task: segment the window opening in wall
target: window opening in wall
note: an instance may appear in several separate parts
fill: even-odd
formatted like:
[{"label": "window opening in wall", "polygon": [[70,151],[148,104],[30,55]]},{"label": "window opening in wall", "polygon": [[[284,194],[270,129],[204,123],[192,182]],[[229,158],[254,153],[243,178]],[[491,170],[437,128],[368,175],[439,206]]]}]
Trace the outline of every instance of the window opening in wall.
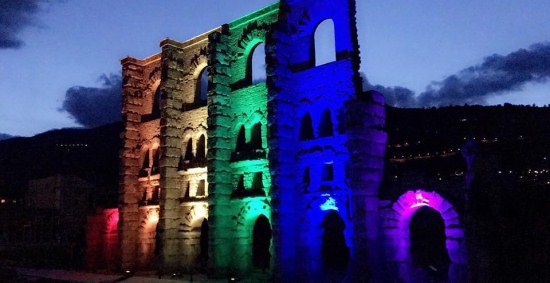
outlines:
[{"label": "window opening in wall", "polygon": [[262,172],[255,172],[254,175],[251,189],[263,189],[263,176]]},{"label": "window opening in wall", "polygon": [[202,106],[206,106],[207,104],[208,90],[208,67],[204,67],[201,71],[198,77],[197,76],[196,86],[195,103],[196,103]]},{"label": "window opening in wall", "polygon": [[272,230],[268,219],[264,215],[260,215],[257,219],[254,226],[253,231],[253,243],[252,252],[253,256],[252,259],[254,267],[262,269],[264,272],[270,265],[270,261],[271,255],[269,250],[271,242],[272,234]]},{"label": "window opening in wall", "polygon": [[349,260],[349,249],[346,243],[344,234],[345,222],[336,211],[332,210],[324,217],[322,224],[324,231],[322,238],[322,248],[321,246],[324,268],[329,271],[342,271],[347,267]]},{"label": "window opening in wall", "polygon": [[197,197],[201,197],[206,195],[206,184],[205,180],[200,180],[198,184],[197,191],[196,190],[196,195]]},{"label": "window opening in wall", "polygon": [[237,136],[236,152],[244,152],[246,149],[246,142],[245,133],[245,129],[244,125],[242,125]]},{"label": "window opening in wall", "polygon": [[197,144],[196,153],[196,158],[201,160],[205,160],[206,158],[206,142],[205,135],[201,135],[198,140]]},{"label": "window opening in wall", "polygon": [[150,151],[148,150],[145,152],[143,164],[141,169],[139,173],[139,177],[144,177],[148,175],[147,169],[150,167],[150,159],[149,154],[150,156]]},{"label": "window opening in wall", "polygon": [[301,141],[309,140],[314,139],[313,129],[312,125],[312,121],[311,117],[309,113],[306,113],[302,118],[301,123],[299,139]]},{"label": "window opening in wall", "polygon": [[324,110],[321,116],[321,118],[319,126],[319,137],[323,137],[332,136],[333,134],[333,128],[331,116],[331,113],[329,109],[325,109],[327,110]]},{"label": "window opening in wall", "polygon": [[156,186],[153,188],[152,195],[150,202],[147,203],[149,204],[158,204],[160,195],[160,187],[158,186]]},{"label": "window opening in wall", "polygon": [[245,190],[244,183],[244,175],[241,175],[238,182],[237,187],[237,191],[243,191]]},{"label": "window opening in wall", "polygon": [[325,163],[323,166],[322,177],[322,181],[333,181],[334,179],[334,172],[333,163]]},{"label": "window opening in wall", "polygon": [[190,183],[188,180],[186,183],[185,190],[183,196],[183,198],[188,198],[186,199],[190,198]]},{"label": "window opening in wall", "polygon": [[249,66],[251,74],[251,78],[252,84],[255,84],[266,81],[266,70],[265,57],[266,59],[265,52],[265,43],[260,43],[254,47],[252,51],[251,62],[249,62],[250,66]]},{"label": "window opening in wall", "polygon": [[159,163],[160,159],[159,154],[159,150],[157,147],[154,151],[153,156],[153,164],[151,170],[151,175],[159,174]]},{"label": "window opening in wall", "polygon": [[194,159],[193,151],[193,147],[192,145],[193,143],[191,138],[189,138],[187,143],[185,152],[184,157],[184,161],[190,161]]},{"label": "window opening in wall", "polygon": [[252,128],[251,135],[250,145],[251,149],[262,149],[262,135],[261,131],[262,125],[259,121],[258,123],[254,124]]},{"label": "window opening in wall", "polygon": [[409,224],[410,238],[410,251],[413,265],[417,267],[424,268],[435,274],[443,277],[447,276],[448,269],[450,262],[448,251],[446,247],[445,223],[439,212],[429,206],[425,206],[418,209],[413,215]]},{"label": "window opening in wall", "polygon": [[305,168],[302,180],[302,183],[305,189],[309,186],[311,181],[310,172],[310,168],[309,166]]},{"label": "window opening in wall", "polygon": [[153,93],[151,113],[146,115],[142,116],[142,122],[145,122],[157,119],[159,119],[161,115],[160,114],[161,111],[160,106],[161,92],[160,87],[161,86],[157,87],[154,93]]},{"label": "window opening in wall", "polygon": [[315,31],[314,38],[314,44],[312,44],[315,63],[315,66],[318,66],[335,61],[336,59],[335,35],[334,30],[334,24],[331,19],[327,19],[320,23],[317,27]]},{"label": "window opening in wall", "polygon": [[206,270],[207,265],[206,265],[209,258],[208,252],[209,248],[209,228],[208,221],[205,217],[201,225],[200,244],[200,256],[199,256],[201,263],[201,267]]}]

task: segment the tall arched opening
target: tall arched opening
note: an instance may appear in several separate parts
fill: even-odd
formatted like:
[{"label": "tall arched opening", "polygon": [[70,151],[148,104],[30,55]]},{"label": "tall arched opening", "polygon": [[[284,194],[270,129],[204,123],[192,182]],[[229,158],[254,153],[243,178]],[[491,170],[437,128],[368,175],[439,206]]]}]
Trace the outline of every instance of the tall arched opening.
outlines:
[{"label": "tall arched opening", "polygon": [[428,206],[423,206],[413,214],[409,223],[410,239],[410,254],[413,267],[421,268],[427,270],[428,272],[442,276],[447,274],[450,260],[446,244],[445,223],[439,212]]},{"label": "tall arched opening", "polygon": [[199,257],[201,266],[202,269],[206,270],[207,266],[207,262],[209,258],[209,229],[208,220],[205,218],[202,222],[200,230],[200,253]]},{"label": "tall arched opening", "polygon": [[418,282],[417,274],[434,274],[439,277],[457,278],[462,277],[465,271],[466,257],[466,245],[460,218],[453,205],[436,192],[427,192],[422,190],[408,191],[404,194],[392,205],[391,209],[386,215],[384,223],[384,234],[389,241],[386,247],[390,253],[390,261],[397,265],[402,282]]},{"label": "tall arched opening", "polygon": [[265,270],[269,268],[271,259],[270,248],[272,236],[272,230],[269,221],[266,216],[260,215],[257,219],[254,226],[253,231],[253,240],[252,255],[253,266],[260,269]]},{"label": "tall arched opening", "polygon": [[323,266],[326,271],[341,271],[345,270],[349,262],[349,249],[346,244],[344,232],[345,227],[345,223],[337,211],[331,210],[325,217],[323,220],[322,225],[324,232],[322,236],[322,252]]}]

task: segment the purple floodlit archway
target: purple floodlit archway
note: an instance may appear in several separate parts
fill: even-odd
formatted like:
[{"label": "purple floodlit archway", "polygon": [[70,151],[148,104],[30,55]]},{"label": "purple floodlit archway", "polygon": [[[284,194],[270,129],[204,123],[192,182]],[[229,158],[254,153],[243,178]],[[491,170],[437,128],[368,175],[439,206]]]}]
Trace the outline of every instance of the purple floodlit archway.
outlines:
[{"label": "purple floodlit archway", "polygon": [[393,253],[392,260],[399,262],[410,262],[411,258],[410,251],[410,238],[409,223],[414,213],[420,208],[426,206],[430,207],[440,213],[445,225],[446,245],[452,264],[463,264],[466,262],[464,236],[464,232],[458,214],[452,205],[440,195],[435,192],[428,192],[420,189],[415,191],[408,191],[404,194],[394,203],[390,212],[386,219],[386,223],[385,228],[387,236],[391,239]]}]

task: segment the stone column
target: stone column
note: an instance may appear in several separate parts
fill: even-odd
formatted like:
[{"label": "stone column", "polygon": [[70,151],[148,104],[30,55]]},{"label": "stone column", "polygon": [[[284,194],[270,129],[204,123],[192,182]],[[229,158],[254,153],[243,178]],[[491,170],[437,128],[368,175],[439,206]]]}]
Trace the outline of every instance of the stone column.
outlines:
[{"label": "stone column", "polygon": [[180,177],[177,171],[181,150],[182,124],[180,120],[183,97],[183,92],[182,88],[184,76],[183,61],[183,50],[180,43],[166,38],[160,44],[162,49],[161,70],[161,109],[160,132],[160,211],[157,235],[162,239],[156,243],[162,243],[160,248],[162,267],[167,272],[174,272],[178,267],[178,257],[180,253],[178,233],[179,216]]},{"label": "stone column", "polygon": [[121,256],[121,270],[132,270],[135,268],[136,248],[136,243],[138,236],[139,217],[137,188],[138,186],[137,177],[140,169],[139,158],[139,150],[138,145],[140,137],[139,130],[139,124],[141,120],[141,112],[144,84],[142,78],[143,68],[138,60],[130,57],[127,57],[121,60],[123,77],[122,94],[122,119],[124,124],[124,128],[121,135],[123,145],[120,155],[120,183],[119,206],[120,216],[119,225]]},{"label": "stone column", "polygon": [[209,35],[209,53],[208,63],[211,73],[208,101],[208,163],[209,205],[210,241],[212,265],[215,276],[226,276],[228,271],[229,261],[232,257],[230,253],[232,229],[230,200],[232,189],[232,179],[229,161],[232,149],[231,130],[231,121],[228,113],[230,108],[230,92],[231,92],[229,71],[230,65],[228,61],[228,49],[226,37],[228,36],[228,26],[224,24],[220,32],[215,32]]}]

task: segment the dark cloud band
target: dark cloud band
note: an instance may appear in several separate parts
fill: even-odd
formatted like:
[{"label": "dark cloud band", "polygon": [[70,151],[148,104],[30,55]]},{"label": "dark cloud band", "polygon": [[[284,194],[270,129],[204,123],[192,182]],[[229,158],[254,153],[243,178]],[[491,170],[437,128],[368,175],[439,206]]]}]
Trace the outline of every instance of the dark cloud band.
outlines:
[{"label": "dark cloud band", "polygon": [[423,107],[471,104],[485,104],[487,98],[510,91],[519,90],[526,84],[532,82],[546,82],[550,77],[550,43],[540,43],[531,46],[527,49],[521,49],[504,56],[496,54],[485,58],[482,64],[467,68],[438,82],[431,83],[426,90],[417,96],[411,90],[401,87],[386,87],[378,85],[370,85],[367,80],[364,87],[368,89],[374,89],[385,94],[387,104],[398,107]]},{"label": "dark cloud band", "polygon": [[102,86],[98,88],[92,87],[74,86],[67,90],[65,95],[65,99],[60,110],[68,112],[76,122],[86,127],[94,127],[120,120],[121,112],[121,87],[122,83],[120,75],[112,74],[108,76],[104,75],[99,78],[102,82]]}]

